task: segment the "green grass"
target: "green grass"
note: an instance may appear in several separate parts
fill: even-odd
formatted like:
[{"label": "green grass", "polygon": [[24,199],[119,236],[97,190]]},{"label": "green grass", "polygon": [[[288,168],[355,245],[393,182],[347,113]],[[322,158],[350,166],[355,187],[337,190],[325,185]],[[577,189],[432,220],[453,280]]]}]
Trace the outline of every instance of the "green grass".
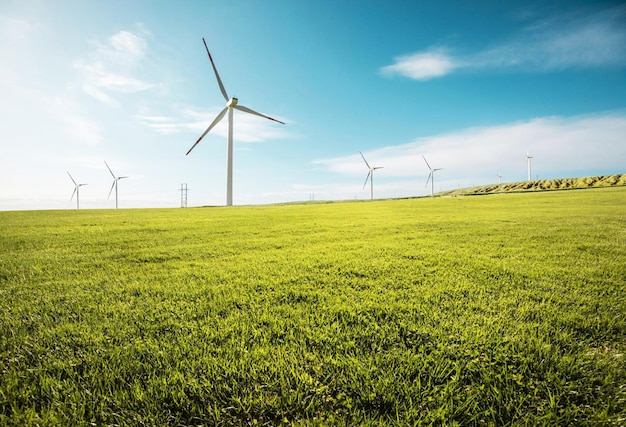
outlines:
[{"label": "green grass", "polygon": [[626,417],[626,187],[576,191],[471,197],[225,208],[22,212],[0,212],[0,425],[274,425],[279,424],[330,425],[625,425]]}]

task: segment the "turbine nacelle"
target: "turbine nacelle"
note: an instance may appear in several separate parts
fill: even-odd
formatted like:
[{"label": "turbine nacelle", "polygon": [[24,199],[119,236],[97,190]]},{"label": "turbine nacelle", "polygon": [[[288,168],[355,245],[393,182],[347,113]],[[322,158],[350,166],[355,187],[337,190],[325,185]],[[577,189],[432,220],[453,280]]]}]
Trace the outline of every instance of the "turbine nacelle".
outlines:
[{"label": "turbine nacelle", "polygon": [[238,103],[238,98],[233,97],[228,100],[226,105],[231,108],[236,106]]}]

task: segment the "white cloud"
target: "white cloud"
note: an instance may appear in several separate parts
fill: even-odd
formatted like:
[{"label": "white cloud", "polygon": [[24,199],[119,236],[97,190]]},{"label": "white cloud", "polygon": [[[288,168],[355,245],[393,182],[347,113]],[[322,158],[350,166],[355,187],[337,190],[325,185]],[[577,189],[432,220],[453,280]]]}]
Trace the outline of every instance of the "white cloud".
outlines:
[{"label": "white cloud", "polygon": [[27,21],[6,16],[0,14],[0,30],[1,40],[5,41],[8,47],[12,43],[20,41],[28,37],[32,31],[32,25]]},{"label": "white cloud", "polygon": [[83,91],[88,95],[99,101],[112,107],[119,107],[121,103],[111,96],[107,95],[104,91],[94,86],[87,84],[82,86]]},{"label": "white cloud", "polygon": [[[0,59],[0,92],[4,101],[0,105],[0,117],[4,119],[1,134],[2,140],[6,145],[8,150],[22,151],[26,145],[32,150],[31,155],[35,156],[47,143],[51,135],[59,135],[64,144],[97,144],[102,141],[101,129],[97,122],[89,117],[84,108],[73,95],[54,85],[42,86],[40,81],[34,78],[30,71],[45,68],[50,74],[50,81],[54,79],[55,67],[49,66],[51,58],[46,50],[40,51],[41,47],[35,42],[45,36],[41,25],[36,23],[0,15]],[[38,52],[25,56],[24,52]]]},{"label": "white cloud", "polygon": [[618,7],[590,15],[566,15],[537,22],[523,30],[510,40],[474,53],[453,56],[448,48],[436,47],[425,51],[399,57],[395,59],[395,63],[381,68],[381,72],[386,75],[400,75],[418,80],[440,77],[462,69],[511,69],[538,72],[578,67],[583,68],[622,66],[626,65],[626,8]]},{"label": "white cloud", "polygon": [[[559,177],[569,173],[585,174],[605,173],[622,173],[626,159],[626,146],[623,142],[623,137],[626,133],[626,113],[620,111],[606,114],[566,118],[560,117],[547,117],[496,126],[466,129],[446,134],[419,138],[410,143],[387,147],[364,153],[370,164],[384,166],[384,177],[401,177],[428,176],[428,169],[422,158],[424,154],[432,167],[444,169],[439,177],[466,183],[491,183],[499,172],[509,181],[524,180],[526,171],[525,156],[527,149],[533,157],[534,170],[544,178]],[[353,176],[363,175],[366,168],[359,153],[348,156],[317,160],[312,162],[336,173]]]},{"label": "white cloud", "polygon": [[114,93],[121,94],[130,94],[144,91],[155,87],[155,84],[141,79],[136,76],[140,65],[146,56],[148,45],[146,40],[143,36],[126,31],[120,31],[107,39],[106,43],[95,42],[96,50],[85,59],[77,59],[74,63],[74,68],[81,72],[84,80],[83,89],[85,93],[97,100],[111,106],[119,106],[120,102],[114,97]]},{"label": "white cloud", "polygon": [[426,52],[397,57],[393,65],[386,66],[381,68],[381,72],[386,75],[390,75],[399,74],[417,80],[426,80],[448,74],[458,67],[454,59],[449,56],[443,48],[433,48]]},{"label": "white cloud", "polygon": [[133,93],[143,91],[153,87],[153,84],[125,75],[109,71],[103,63],[88,64],[82,61],[75,61],[75,67],[80,70],[83,71],[91,85],[96,88],[100,88],[107,90],[115,91],[121,93]]},{"label": "white cloud", "polygon": [[[26,64],[23,52],[30,47],[30,40],[36,30],[33,25],[27,21],[6,16],[0,15],[0,59],[0,85],[4,85],[11,86],[11,83],[21,78],[23,73],[23,68],[22,64]],[[3,93],[3,98],[7,99]]]},{"label": "white cloud", "polygon": [[[166,135],[181,133],[197,134],[196,137],[200,136],[208,127],[219,113],[221,108],[210,110],[202,110],[191,107],[185,107],[180,109],[178,116],[153,115],[147,112],[134,117],[144,125],[159,133]],[[282,126],[263,118],[241,112],[235,110],[233,119],[234,137],[236,141],[249,143],[288,138],[290,135]],[[228,130],[228,117],[226,114],[221,121],[209,132],[226,138]]]},{"label": "white cloud", "polygon": [[569,67],[592,67],[626,65],[626,15],[623,9],[615,9],[594,15],[574,17],[566,16],[540,22],[528,28],[514,40],[479,53],[468,59],[469,66],[484,67],[527,67],[538,70],[559,69]]},{"label": "white cloud", "polygon": [[62,131],[69,139],[85,145],[96,145],[102,142],[103,137],[101,128],[99,124],[86,116],[79,105],[71,99],[66,97],[57,97],[55,98],[46,100],[49,106],[48,111],[51,111],[58,122],[62,124]]},{"label": "white cloud", "polygon": [[144,57],[147,50],[147,43],[145,39],[127,31],[121,31],[108,38],[109,43],[100,49],[100,53],[103,54],[114,57],[121,57],[120,59],[127,61],[134,61]]}]

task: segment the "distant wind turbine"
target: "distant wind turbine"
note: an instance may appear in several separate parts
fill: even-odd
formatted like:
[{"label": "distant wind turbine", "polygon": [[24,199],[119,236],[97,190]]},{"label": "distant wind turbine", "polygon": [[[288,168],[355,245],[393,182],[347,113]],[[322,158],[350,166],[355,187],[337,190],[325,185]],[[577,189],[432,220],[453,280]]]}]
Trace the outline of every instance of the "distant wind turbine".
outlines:
[{"label": "distant wind turbine", "polygon": [[526,154],[527,161],[528,177],[528,181],[531,181],[531,160],[533,157],[529,155],[528,150]]},{"label": "distant wind turbine", "polygon": [[499,174],[497,174],[498,179],[498,183],[501,184],[501,182],[502,176]]},{"label": "distant wind turbine", "polygon": [[106,165],[114,180],[113,181],[112,186],[109,193],[108,198],[110,198],[110,196],[113,190],[114,187],[115,189],[115,193],[116,209],[118,209],[118,181],[122,179],[128,178],[128,176],[115,176],[114,174],[109,166],[105,160],[105,165]]},{"label": "distant wind turbine", "polygon": [[220,122],[228,110],[228,136],[227,159],[227,195],[226,206],[232,206],[232,187],[233,165],[233,109],[235,109],[255,115],[283,124],[285,123],[268,116],[260,113],[238,104],[238,98],[229,98],[221,80],[205,40],[203,39],[204,44],[217,80],[221,92],[226,102],[226,107],[220,112],[209,126],[188,151],[186,154],[187,156],[193,149],[215,125]]},{"label": "distant wind turbine", "polygon": [[373,199],[373,180],[374,172],[375,170],[383,168],[384,167],[371,167],[367,161],[362,153],[360,152],[361,155],[365,163],[368,168],[369,169],[368,174],[364,183],[363,189],[364,189],[367,183],[368,179],[370,180],[370,197],[372,201]]},{"label": "distant wind turbine", "polygon": [[443,169],[441,168],[437,168],[433,169],[429,164],[426,159],[423,155],[424,160],[426,163],[430,171],[428,178],[426,182],[426,188],[430,179],[431,183],[431,196],[434,196],[434,180],[435,172]]},{"label": "distant wind turbine", "polygon": [[70,200],[71,201],[76,193],[77,203],[77,210],[79,210],[79,189],[81,186],[88,185],[84,183],[79,184],[75,181],[69,172],[68,170],[67,173],[74,184],[75,187],[71,197]]}]

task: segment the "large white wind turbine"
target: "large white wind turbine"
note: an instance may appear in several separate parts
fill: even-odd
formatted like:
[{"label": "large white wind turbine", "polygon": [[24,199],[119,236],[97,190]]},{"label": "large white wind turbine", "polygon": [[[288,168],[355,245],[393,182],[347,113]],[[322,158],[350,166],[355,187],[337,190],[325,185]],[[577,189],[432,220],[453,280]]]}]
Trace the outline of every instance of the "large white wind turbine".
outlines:
[{"label": "large white wind turbine", "polygon": [[81,186],[88,185],[84,183],[79,184],[75,181],[69,172],[68,170],[67,172],[75,187],[71,197],[70,200],[70,202],[73,198],[75,194],[76,195],[77,201],[77,210],[79,210],[79,189]]},{"label": "large white wind turbine", "polygon": [[501,184],[501,182],[502,176],[499,174],[497,174],[498,179],[498,183]]},{"label": "large white wind turbine", "polygon": [[226,206],[232,206],[232,186],[233,164],[233,109],[249,113],[283,124],[285,123],[268,116],[260,113],[238,104],[238,98],[229,98],[221,80],[205,40],[203,39],[204,44],[217,80],[221,92],[226,102],[226,106],[217,116],[214,120],[188,151],[186,154],[187,156],[193,149],[216,124],[217,126],[228,110],[228,136],[227,159],[227,195]]},{"label": "large white wind turbine", "polygon": [[110,198],[111,193],[113,190],[114,187],[115,189],[115,193],[116,193],[115,197],[116,203],[116,209],[118,209],[118,181],[125,178],[128,178],[128,176],[115,176],[108,164],[107,164],[105,160],[105,165],[106,165],[114,180],[113,181],[112,186],[109,193],[108,198]]},{"label": "large white wind turbine", "polygon": [[531,181],[531,160],[533,157],[529,155],[528,150],[526,154],[527,161],[528,177],[528,181]]},{"label": "large white wind turbine", "polygon": [[435,172],[443,169],[441,168],[437,168],[433,169],[429,164],[426,159],[424,155],[423,157],[424,159],[430,171],[430,172],[425,185],[427,187],[429,180],[431,181],[431,196],[434,196],[434,180]]},{"label": "large white wind turbine", "polygon": [[371,167],[367,161],[362,153],[360,152],[361,155],[365,163],[368,168],[369,169],[368,174],[364,183],[363,189],[364,189],[367,183],[368,179],[370,180],[370,197],[372,201],[373,199],[373,180],[374,172],[376,169],[380,169],[384,167]]}]

